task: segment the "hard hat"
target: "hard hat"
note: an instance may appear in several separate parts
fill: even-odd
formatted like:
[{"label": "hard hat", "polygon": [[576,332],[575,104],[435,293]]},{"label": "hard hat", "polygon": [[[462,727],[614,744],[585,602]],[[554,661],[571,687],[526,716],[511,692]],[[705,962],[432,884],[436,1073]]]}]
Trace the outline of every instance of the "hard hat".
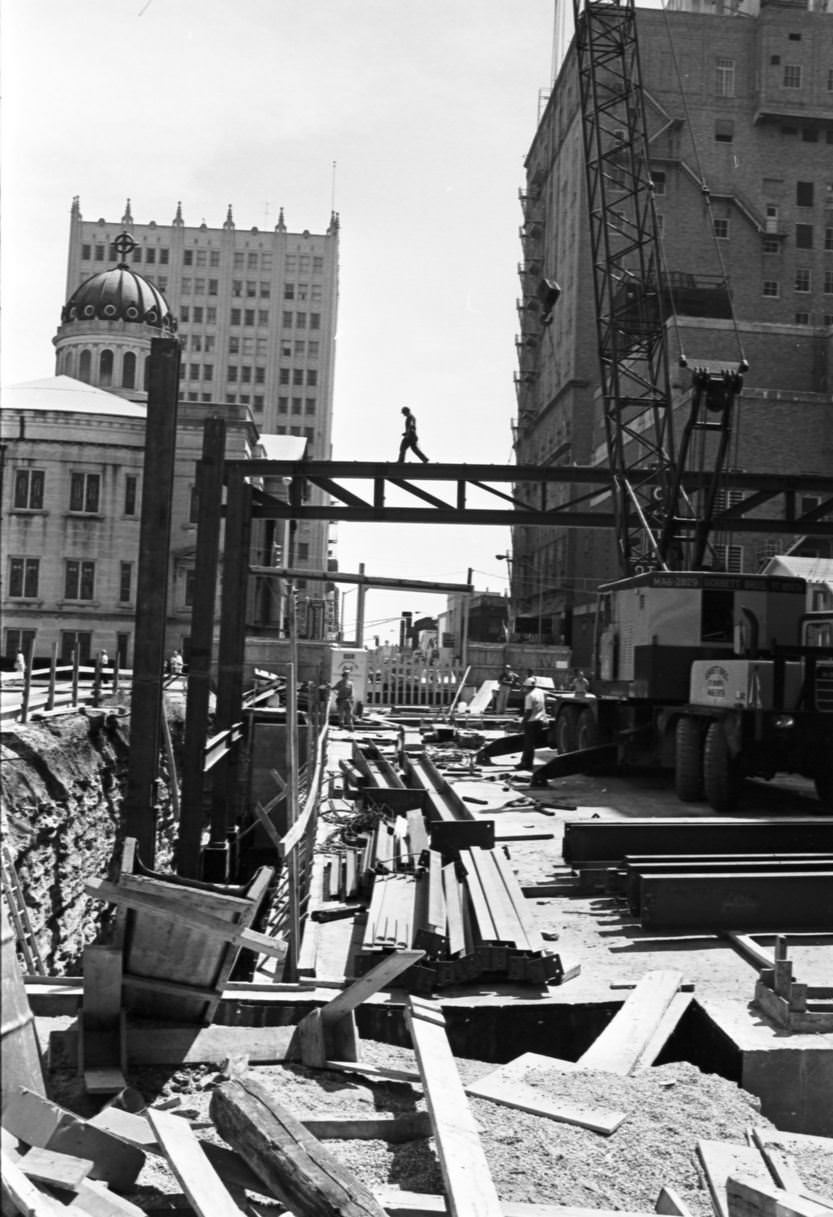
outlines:
[{"label": "hard hat", "polygon": [[536,687],[536,681],[535,677],[529,677],[524,682],[524,687],[527,688]]}]

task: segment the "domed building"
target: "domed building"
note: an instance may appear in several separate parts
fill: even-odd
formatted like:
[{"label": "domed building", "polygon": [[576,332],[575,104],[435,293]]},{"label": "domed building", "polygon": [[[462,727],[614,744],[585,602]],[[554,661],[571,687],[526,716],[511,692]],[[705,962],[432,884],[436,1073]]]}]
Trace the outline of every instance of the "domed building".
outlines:
[{"label": "domed building", "polygon": [[[146,435],[147,370],[153,338],[174,336],[178,325],[161,291],[125,263],[135,243],[125,232],[113,242],[120,262],[87,278],[68,295],[55,339],[57,375],[5,388],[0,403],[0,438],[4,446],[2,588],[2,658],[7,668],[19,649],[34,668],[48,664],[54,648],[62,665],[70,664],[74,653],[85,666],[104,652],[123,667],[132,667]],[[196,468],[202,452],[204,423],[208,417],[222,417],[226,424],[226,456],[230,461],[262,456],[301,459],[307,439],[290,435],[262,436],[246,403],[181,400],[177,407],[176,455],[172,497],[165,649],[178,649],[188,658],[197,533]],[[277,520],[254,534],[261,558],[287,546],[286,523]],[[267,597],[257,618],[271,635],[282,613],[277,599]]]},{"label": "domed building", "polygon": [[117,265],[92,275],[73,291],[62,310],[61,324],[53,341],[56,349],[56,374],[65,375],[132,400],[144,400],[147,392],[147,371],[151,342],[154,337],[173,337],[178,325],[160,289],[128,266],[126,259],[137,245],[128,232],[122,232],[112,243],[120,261]]}]

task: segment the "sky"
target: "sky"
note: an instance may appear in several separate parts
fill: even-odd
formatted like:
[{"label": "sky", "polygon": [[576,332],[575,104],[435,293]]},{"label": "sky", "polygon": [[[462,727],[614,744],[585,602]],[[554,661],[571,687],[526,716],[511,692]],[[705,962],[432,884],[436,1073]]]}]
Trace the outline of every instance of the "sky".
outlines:
[{"label": "sky", "polygon": [[[340,289],[334,398],[333,457],[340,460],[393,460],[397,456],[403,404],[418,418],[421,447],[433,461],[506,464],[513,460],[510,424],[515,415],[514,375],[523,166],[552,70],[557,0],[154,0],[0,0],[3,87],[0,300],[2,304],[2,384],[54,375],[53,339],[65,297],[70,205],[78,194],[84,219],[119,219],[129,196],[136,223],[170,223],[180,199],[186,223],[220,226],[231,202],[237,227],[273,227],[282,205],[289,231],[325,231],[333,207],[340,215]],[[391,577],[463,583],[471,567],[477,589],[506,592],[509,529],[444,525],[340,525],[336,551],[341,569]],[[367,594],[367,634],[393,639],[400,611],[434,615],[445,606],[445,595],[380,591]],[[357,596],[345,599],[345,625],[350,632]]]}]

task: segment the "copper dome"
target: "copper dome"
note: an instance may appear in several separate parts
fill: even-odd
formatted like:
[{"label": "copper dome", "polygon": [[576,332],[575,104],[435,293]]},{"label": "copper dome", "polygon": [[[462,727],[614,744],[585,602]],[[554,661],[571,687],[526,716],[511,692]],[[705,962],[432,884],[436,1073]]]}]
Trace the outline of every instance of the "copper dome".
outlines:
[{"label": "copper dome", "polygon": [[117,266],[95,274],[80,285],[72,294],[62,310],[61,317],[62,323],[96,320],[133,322],[151,326],[161,330],[176,331],[176,322],[161,292],[147,280],[121,262]]}]

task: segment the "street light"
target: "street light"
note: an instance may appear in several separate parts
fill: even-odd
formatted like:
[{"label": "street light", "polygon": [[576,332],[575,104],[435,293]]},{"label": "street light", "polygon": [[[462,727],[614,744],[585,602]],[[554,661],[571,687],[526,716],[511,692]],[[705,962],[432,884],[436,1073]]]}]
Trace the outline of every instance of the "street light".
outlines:
[{"label": "street light", "polygon": [[496,560],[505,561],[507,565],[508,583],[508,615],[509,637],[511,639],[515,632],[515,620],[513,608],[514,603],[513,599],[512,578],[512,564],[513,560],[510,552],[508,550],[504,553],[495,555]]}]

